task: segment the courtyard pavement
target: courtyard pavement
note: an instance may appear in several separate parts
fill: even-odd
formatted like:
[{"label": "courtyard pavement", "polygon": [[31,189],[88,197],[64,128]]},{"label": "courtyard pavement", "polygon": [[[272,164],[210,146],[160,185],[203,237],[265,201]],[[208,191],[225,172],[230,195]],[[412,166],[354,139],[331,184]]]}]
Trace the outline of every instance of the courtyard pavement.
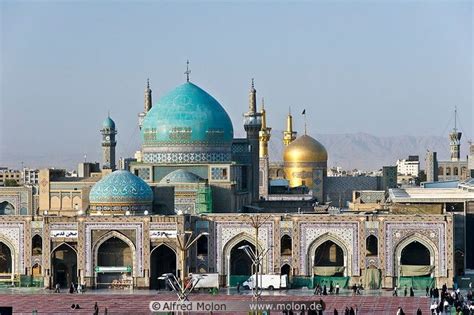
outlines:
[{"label": "courtyard pavement", "polygon": [[[83,294],[70,294],[65,290],[58,294],[50,290],[35,288],[0,288],[0,306],[13,306],[14,314],[32,314],[32,310],[37,310],[37,314],[57,315],[62,314],[93,314],[94,303],[97,302],[100,310],[99,314],[103,314],[106,307],[109,314],[126,315],[138,314],[152,314],[149,309],[150,301],[176,301],[176,296],[173,292],[144,290],[88,290]],[[343,290],[340,295],[314,296],[312,290],[304,289],[295,289],[282,291],[264,291],[262,301],[303,301],[307,302],[323,300],[326,306],[325,314],[332,314],[335,308],[342,314],[346,306],[353,307],[357,306],[360,315],[374,315],[395,314],[399,306],[403,308],[406,314],[415,314],[419,306],[424,314],[429,314],[430,299],[424,296],[424,292],[416,292],[416,297],[393,297],[391,291],[380,290],[364,292],[363,295],[353,296],[351,291]],[[221,289],[218,295],[211,295],[207,293],[192,293],[189,300],[198,301],[251,301],[251,291],[246,290],[238,294],[235,289],[230,289]],[[71,304],[80,304],[81,310],[71,310]],[[275,311],[270,314],[280,314]],[[245,311],[240,314],[247,314]]]}]

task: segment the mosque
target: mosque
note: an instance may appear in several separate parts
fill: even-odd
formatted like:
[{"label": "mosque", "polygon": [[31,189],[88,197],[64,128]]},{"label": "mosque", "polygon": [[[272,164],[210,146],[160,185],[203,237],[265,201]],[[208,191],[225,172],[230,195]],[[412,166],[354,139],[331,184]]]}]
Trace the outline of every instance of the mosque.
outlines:
[{"label": "mosque", "polygon": [[[452,284],[454,275],[453,247],[454,230],[452,213],[441,211],[420,215],[417,211],[394,212],[388,207],[358,211],[346,211],[326,205],[332,189],[343,182],[333,182],[327,175],[328,153],[324,146],[305,131],[299,136],[293,128],[292,115],[288,114],[283,138],[284,146],[283,163],[276,167],[270,164],[268,151],[271,129],[268,125],[264,104],[257,110],[256,91],[253,81],[250,88],[248,109],[244,116],[245,138],[235,138],[233,125],[224,107],[206,91],[190,81],[188,73],[187,81],[164,95],[153,105],[150,85],[146,86],[144,111],[138,115],[142,141],[141,149],[125,169],[117,170],[115,152],[119,130],[110,116],[106,118],[101,128],[103,160],[102,168],[77,178],[66,177],[60,169],[40,169],[38,187],[6,187],[0,189],[0,283],[29,284],[50,288],[58,283],[62,286],[80,282],[91,288],[125,287],[151,289],[163,288],[158,277],[164,273],[219,273],[220,286],[234,286],[252,274],[252,262],[240,248],[246,244],[265,253],[261,272],[268,274],[288,274],[292,287],[312,287],[317,283],[338,283],[343,287],[357,282],[371,288],[389,288],[406,284],[418,288],[436,284]],[[385,179],[365,180],[364,185],[351,179],[344,186],[381,191],[382,195],[392,187],[394,179],[388,168]]]}]

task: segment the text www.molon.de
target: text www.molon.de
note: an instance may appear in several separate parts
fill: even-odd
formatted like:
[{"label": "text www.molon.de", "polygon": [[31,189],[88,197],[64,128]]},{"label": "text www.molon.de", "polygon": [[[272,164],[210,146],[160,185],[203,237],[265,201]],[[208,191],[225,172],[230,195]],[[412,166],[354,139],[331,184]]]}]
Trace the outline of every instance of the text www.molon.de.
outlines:
[{"label": "text www.molon.de", "polygon": [[267,302],[235,301],[225,301],[221,302],[209,301],[189,301],[185,302],[169,301],[151,301],[149,305],[151,312],[169,312],[176,311],[197,312],[201,312],[205,313],[210,312],[235,312],[242,311],[246,312],[251,311],[297,311],[322,310],[323,306],[318,302],[295,302],[291,301]]}]

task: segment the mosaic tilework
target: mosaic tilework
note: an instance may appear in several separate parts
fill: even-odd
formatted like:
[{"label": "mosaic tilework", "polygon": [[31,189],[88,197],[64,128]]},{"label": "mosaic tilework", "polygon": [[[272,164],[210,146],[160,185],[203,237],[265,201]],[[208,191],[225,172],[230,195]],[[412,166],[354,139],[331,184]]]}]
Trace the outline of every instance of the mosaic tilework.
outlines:
[{"label": "mosaic tilework", "polygon": [[19,258],[19,262],[15,262],[14,268],[16,273],[20,270],[24,270],[24,245],[25,247],[24,240],[24,223],[17,222],[13,223],[0,223],[0,241],[3,239],[13,247],[14,254],[17,260]]},{"label": "mosaic tilework", "polygon": [[143,228],[143,223],[116,223],[112,224],[92,223],[87,223],[85,226],[85,239],[86,259],[85,263],[86,267],[86,276],[93,276],[93,257],[92,230],[108,230],[106,231],[115,230],[119,231],[122,230],[134,230],[136,237],[135,252],[136,254],[134,258],[137,268],[133,270],[134,277],[135,276],[143,277],[143,234],[142,236]]},{"label": "mosaic tilework", "polygon": [[336,224],[330,223],[308,223],[300,222],[300,231],[302,231],[300,242],[300,270],[302,270],[304,274],[309,274],[308,267],[308,252],[311,245],[319,238],[325,235],[334,236],[343,241],[345,247],[346,247],[348,255],[353,258],[348,263],[348,275],[359,275],[359,257],[358,250],[359,246],[358,241],[358,223],[340,223]]},{"label": "mosaic tilework", "polygon": [[150,152],[145,152],[143,155],[143,161],[146,163],[171,163],[175,164],[184,163],[189,163],[212,162],[227,162],[231,160],[231,153],[215,153],[217,152],[207,153],[203,152],[199,153],[190,153],[174,152],[170,153]]},{"label": "mosaic tilework", "polygon": [[398,245],[408,238],[414,236],[416,241],[418,236],[420,243],[427,243],[422,239],[425,239],[434,244],[436,246],[432,250],[435,256],[435,260],[439,260],[435,263],[438,276],[446,276],[447,271],[446,262],[445,226],[444,223],[421,223],[423,222],[412,223],[406,222],[408,223],[385,223],[385,236],[386,240],[385,253],[385,267],[387,276],[394,276],[395,274],[394,266],[395,260],[395,251],[398,250]]}]

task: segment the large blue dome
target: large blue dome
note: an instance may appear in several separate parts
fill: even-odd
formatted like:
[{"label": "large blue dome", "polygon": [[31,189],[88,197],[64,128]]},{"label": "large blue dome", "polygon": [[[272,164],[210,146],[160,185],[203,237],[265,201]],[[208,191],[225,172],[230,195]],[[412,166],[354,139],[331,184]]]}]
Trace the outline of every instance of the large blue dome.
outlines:
[{"label": "large blue dome", "polygon": [[156,146],[188,144],[231,144],[233,137],[233,126],[230,118],[219,102],[201,88],[189,82],[179,86],[159,99],[159,100],[147,114],[143,122],[142,130],[142,134],[144,146],[148,146],[152,147]]},{"label": "large blue dome", "polygon": [[153,200],[153,193],[149,185],[140,178],[128,171],[121,170],[117,170],[105,176],[93,186],[90,192],[89,199],[91,205],[130,205],[151,204]]}]

